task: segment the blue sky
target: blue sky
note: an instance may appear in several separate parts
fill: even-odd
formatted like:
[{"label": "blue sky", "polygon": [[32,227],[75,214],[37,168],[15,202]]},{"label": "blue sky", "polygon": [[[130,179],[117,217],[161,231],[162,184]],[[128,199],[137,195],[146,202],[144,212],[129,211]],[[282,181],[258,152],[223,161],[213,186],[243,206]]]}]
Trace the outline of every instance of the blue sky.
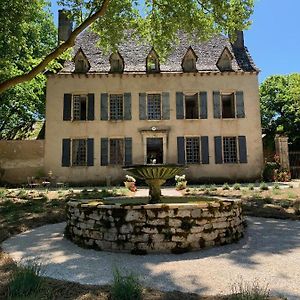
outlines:
[{"label": "blue sky", "polygon": [[[300,23],[299,18],[300,4],[300,0],[256,0],[255,10],[252,19],[253,23],[250,29],[245,32],[245,43],[249,50],[256,64],[261,70],[258,80],[262,81],[267,77],[274,74],[287,74],[296,72],[300,72]],[[57,12],[58,8],[56,4],[56,0],[51,0],[55,21],[57,24]]]}]

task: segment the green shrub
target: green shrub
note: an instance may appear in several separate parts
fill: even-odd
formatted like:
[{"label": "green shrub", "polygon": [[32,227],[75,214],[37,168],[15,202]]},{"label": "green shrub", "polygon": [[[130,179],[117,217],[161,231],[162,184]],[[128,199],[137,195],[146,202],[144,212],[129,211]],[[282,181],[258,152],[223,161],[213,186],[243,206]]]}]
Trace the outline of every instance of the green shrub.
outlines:
[{"label": "green shrub", "polygon": [[122,275],[116,267],[113,272],[113,277],[114,277],[112,286],[111,287],[111,299],[114,300],[141,300],[142,298],[142,288],[137,277],[136,276],[132,274],[126,275]]},{"label": "green shrub", "polygon": [[252,282],[247,282],[240,279],[239,281],[232,285],[232,295],[229,296],[229,300],[268,300],[270,297],[270,291],[267,285],[260,285],[258,281],[256,279]]},{"label": "green shrub", "polygon": [[289,188],[291,188],[291,189],[295,187],[291,184],[289,184]]},{"label": "green shrub", "polygon": [[263,180],[267,182],[270,182],[274,180],[274,174],[275,170],[279,169],[279,166],[277,162],[267,162],[265,165],[263,172]]},{"label": "green shrub", "polygon": [[268,185],[264,182],[263,181],[260,185],[260,189],[261,191],[268,190],[269,189]]},{"label": "green shrub", "polygon": [[41,266],[35,263],[29,265],[19,265],[14,272],[8,286],[8,293],[9,299],[19,297],[35,296],[39,293],[43,282],[43,278],[41,276]]},{"label": "green shrub", "polygon": [[241,189],[241,185],[239,183],[235,183],[233,186],[233,189],[236,190],[240,190]]},{"label": "green shrub", "polygon": [[249,184],[248,187],[249,190],[254,190],[255,187],[254,184]]},{"label": "green shrub", "polygon": [[215,184],[213,184],[209,187],[209,191],[217,191],[217,188]]},{"label": "green shrub", "polygon": [[275,183],[273,187],[273,189],[278,189],[276,190],[280,189],[280,185],[277,183]]},{"label": "green shrub", "polygon": [[229,187],[228,183],[224,183],[224,185],[222,187],[223,190],[230,190],[230,185]]}]

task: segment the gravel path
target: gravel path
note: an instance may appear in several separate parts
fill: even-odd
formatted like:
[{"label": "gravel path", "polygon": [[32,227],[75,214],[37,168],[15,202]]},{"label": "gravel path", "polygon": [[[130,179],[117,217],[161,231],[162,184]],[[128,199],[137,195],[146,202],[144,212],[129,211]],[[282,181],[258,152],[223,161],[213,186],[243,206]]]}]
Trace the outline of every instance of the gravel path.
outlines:
[{"label": "gravel path", "polygon": [[262,283],[268,283],[270,288],[275,295],[285,295],[290,300],[300,300],[300,222],[295,221],[255,218],[248,218],[248,226],[246,237],[236,244],[213,248],[196,252],[177,255],[170,255],[164,254],[160,255],[134,256],[129,254],[102,252],[80,248],[63,238],[64,223],[49,225],[38,228],[13,237],[2,243],[4,251],[9,252],[15,260],[26,259],[40,261],[44,264],[45,275],[55,278],[78,282],[86,284],[106,284],[112,282],[112,267],[117,266],[121,269],[132,271],[139,275],[145,285],[165,290],[178,290],[194,292],[205,295],[230,293],[232,281],[237,281],[240,276],[247,281],[257,280]]}]

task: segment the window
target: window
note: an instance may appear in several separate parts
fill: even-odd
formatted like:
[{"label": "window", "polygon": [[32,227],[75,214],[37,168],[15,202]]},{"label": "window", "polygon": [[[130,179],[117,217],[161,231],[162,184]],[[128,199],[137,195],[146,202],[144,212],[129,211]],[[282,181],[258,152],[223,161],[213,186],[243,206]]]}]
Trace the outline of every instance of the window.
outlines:
[{"label": "window", "polygon": [[148,116],[148,120],[160,120],[161,118],[161,95],[159,94],[148,94],[147,97],[147,106]]},{"label": "window", "polygon": [[159,72],[159,60],[157,55],[154,49],[152,49],[147,57],[146,64],[147,72],[152,73],[150,72],[156,73],[154,72]]},{"label": "window", "polygon": [[232,61],[233,57],[231,53],[228,49],[229,48],[225,47],[217,63],[217,67],[218,67],[220,71],[232,71]]},{"label": "window", "polygon": [[87,143],[86,139],[75,139],[73,140],[72,141],[72,166],[86,166],[87,164]]},{"label": "window", "polygon": [[230,93],[232,94],[223,94],[221,95],[222,111],[222,118],[235,118],[235,97],[234,93]]},{"label": "window", "polygon": [[199,117],[199,108],[198,94],[196,93],[197,94],[187,96],[186,94],[185,99],[185,118],[188,119],[198,119]]},{"label": "window", "polygon": [[197,71],[196,66],[197,57],[195,53],[191,47],[187,50],[187,51],[183,59],[182,63],[182,67],[184,72],[193,72]]},{"label": "window", "polygon": [[110,119],[113,120],[123,120],[123,94],[111,94],[110,97]]},{"label": "window", "polygon": [[110,139],[109,148],[110,160],[110,164],[117,165],[123,165],[124,161],[124,140],[122,139]]},{"label": "window", "polygon": [[236,137],[223,137],[223,155],[224,163],[237,163],[238,160],[237,155],[237,141]]},{"label": "window", "polygon": [[118,53],[113,53],[110,57],[110,63],[111,69],[110,67],[110,72],[115,73],[122,73],[124,69],[124,63],[122,58],[120,54],[117,52]]},{"label": "window", "polygon": [[73,120],[87,120],[87,95],[74,95],[73,98]]},{"label": "window", "polygon": [[77,52],[74,58],[75,66],[75,73],[86,73],[90,69],[90,65],[88,60],[84,53],[83,52],[81,48],[77,51]]},{"label": "window", "polygon": [[198,137],[189,137],[185,139],[186,145],[186,163],[189,164],[196,164],[200,163],[200,141]]}]

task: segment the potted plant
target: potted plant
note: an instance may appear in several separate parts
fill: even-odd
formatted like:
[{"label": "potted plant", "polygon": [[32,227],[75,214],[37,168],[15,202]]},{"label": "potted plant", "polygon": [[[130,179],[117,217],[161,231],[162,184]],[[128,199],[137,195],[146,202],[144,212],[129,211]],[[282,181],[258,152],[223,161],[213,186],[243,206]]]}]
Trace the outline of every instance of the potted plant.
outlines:
[{"label": "potted plant", "polygon": [[136,180],[134,177],[127,175],[125,175],[125,179],[126,178],[124,182],[125,187],[129,189],[130,191],[135,192],[136,192],[137,189],[135,184]]},{"label": "potted plant", "polygon": [[175,176],[176,186],[176,190],[181,190],[186,189],[187,184],[186,177],[185,175],[180,175],[182,176],[177,175]]}]

